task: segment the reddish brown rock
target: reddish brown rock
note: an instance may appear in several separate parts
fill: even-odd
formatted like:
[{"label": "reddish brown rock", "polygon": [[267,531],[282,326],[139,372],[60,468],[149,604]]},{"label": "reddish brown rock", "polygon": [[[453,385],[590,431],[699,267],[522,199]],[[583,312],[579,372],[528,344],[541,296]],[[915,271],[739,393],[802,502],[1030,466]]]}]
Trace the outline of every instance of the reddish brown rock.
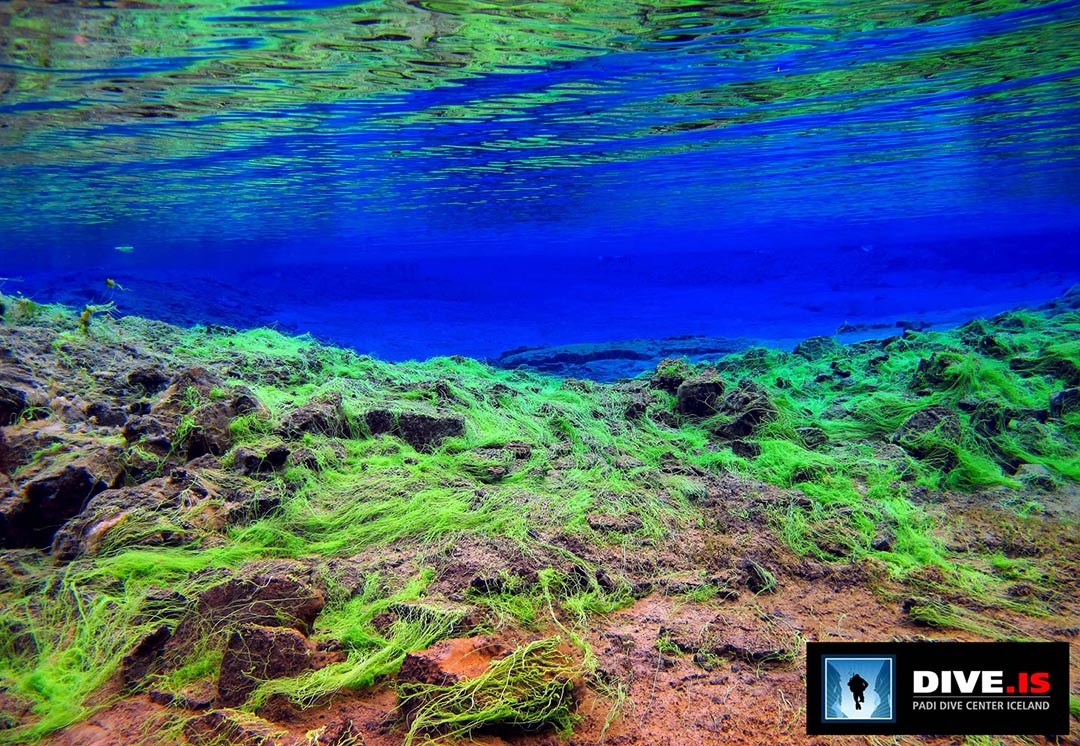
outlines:
[{"label": "reddish brown rock", "polygon": [[125,655],[121,662],[121,678],[126,689],[135,690],[141,686],[145,678],[161,655],[170,636],[168,625],[161,625],[155,630],[141,639],[131,651]]},{"label": "reddish brown rock", "polygon": [[441,641],[427,649],[408,654],[401,665],[397,678],[400,683],[445,685],[475,677],[486,671],[491,661],[502,657],[509,652],[506,646],[494,638],[483,636],[470,638],[457,638]]},{"label": "reddish brown rock", "polygon": [[52,457],[30,466],[22,473],[22,487],[0,501],[0,547],[44,547],[50,544],[56,532],[64,522],[81,511],[87,501],[95,495],[120,483],[123,475],[122,449],[112,445],[103,445],[96,441],[88,440],[79,444],[79,452],[59,453]]},{"label": "reddish brown rock", "polygon": [[127,443],[137,443],[161,457],[168,457],[174,462],[187,462],[208,454],[221,457],[231,448],[233,441],[230,424],[239,415],[264,409],[250,392],[243,387],[227,389],[217,377],[199,366],[182,372],[176,376],[147,414],[133,417],[126,422],[123,433]]},{"label": "reddish brown rock", "polygon": [[241,705],[262,681],[295,676],[313,667],[314,645],[303,635],[294,629],[256,625],[247,625],[232,632],[226,645],[218,680],[218,705],[231,707]]},{"label": "reddish brown rock", "polygon": [[324,605],[323,594],[303,583],[285,576],[254,575],[248,578],[232,577],[202,593],[180,622],[165,650],[166,657],[188,652],[207,634],[227,633],[247,625],[290,627],[304,633],[310,633],[314,620]]}]

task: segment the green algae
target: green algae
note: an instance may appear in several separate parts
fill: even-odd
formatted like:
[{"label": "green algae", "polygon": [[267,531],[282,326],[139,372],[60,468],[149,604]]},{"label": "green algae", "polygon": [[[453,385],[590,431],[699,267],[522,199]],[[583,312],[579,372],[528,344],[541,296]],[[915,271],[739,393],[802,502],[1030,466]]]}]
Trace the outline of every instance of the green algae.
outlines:
[{"label": "green algae", "polygon": [[446,737],[462,737],[483,726],[495,724],[526,730],[551,727],[563,734],[569,733],[575,721],[573,689],[575,680],[581,673],[568,654],[559,649],[561,640],[556,637],[531,642],[516,649],[509,655],[491,663],[486,671],[474,678],[450,685],[412,685],[403,694],[403,706],[416,705],[404,743],[410,746],[420,737],[434,733]]}]

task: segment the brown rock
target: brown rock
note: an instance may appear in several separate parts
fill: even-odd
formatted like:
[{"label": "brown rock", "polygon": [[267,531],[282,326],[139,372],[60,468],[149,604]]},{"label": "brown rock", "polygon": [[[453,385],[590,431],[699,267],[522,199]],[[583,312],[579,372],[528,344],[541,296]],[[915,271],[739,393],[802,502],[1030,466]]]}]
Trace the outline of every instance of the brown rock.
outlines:
[{"label": "brown rock", "polygon": [[892,441],[916,458],[941,460],[947,467],[956,461],[953,448],[959,444],[962,436],[962,426],[959,416],[952,410],[942,405],[933,405],[911,415],[893,436]]},{"label": "brown rock", "polygon": [[44,547],[51,543],[54,535],[64,522],[81,511],[89,498],[121,482],[123,474],[122,460],[123,452],[118,446],[101,445],[95,441],[85,441],[78,453],[62,453],[25,469],[22,490],[0,501],[0,547]]},{"label": "brown rock", "polygon": [[126,689],[131,690],[138,689],[163,653],[165,645],[171,634],[167,625],[162,625],[143,638],[121,661],[121,678]]},{"label": "brown rock", "polygon": [[312,663],[314,647],[305,636],[293,629],[255,625],[247,625],[232,632],[226,645],[218,680],[218,705],[230,707],[242,704],[261,681],[294,676],[313,667]]},{"label": "brown rock", "polygon": [[713,428],[712,433],[717,437],[728,440],[743,439],[756,433],[764,423],[773,420],[777,415],[777,408],[770,399],[765,389],[750,379],[744,379],[737,386],[725,396],[720,408],[722,414],[731,418],[726,422]]},{"label": "brown rock", "polygon": [[703,418],[717,413],[725,389],[724,384],[717,371],[713,369],[707,369],[700,374],[685,380],[679,384],[676,393],[677,398],[676,411],[680,415]]},{"label": "brown rock", "polygon": [[447,685],[478,676],[486,671],[491,661],[504,656],[509,650],[499,640],[486,636],[468,638],[455,638],[441,641],[427,649],[407,654],[401,666],[397,678],[400,683]]},{"label": "brown rock", "polygon": [[170,376],[160,367],[145,366],[132,369],[127,376],[127,383],[144,394],[153,394],[162,390],[170,380]]},{"label": "brown rock", "polygon": [[811,361],[818,360],[840,351],[842,349],[840,344],[832,337],[820,336],[815,336],[804,340],[797,345],[793,351],[793,354],[804,358]]},{"label": "brown rock", "polygon": [[16,453],[9,443],[6,433],[4,428],[0,427],[0,474],[10,475],[18,465]]},{"label": "brown rock", "polygon": [[369,433],[372,437],[380,435],[393,433],[396,429],[396,417],[391,411],[384,409],[375,409],[367,412],[364,416],[365,424]]},{"label": "brown rock", "polygon": [[11,361],[2,361],[0,365],[0,426],[14,424],[25,416],[34,419],[45,416],[46,412],[40,409],[47,403],[47,397],[44,392],[44,385],[34,377],[33,372],[25,366]]},{"label": "brown rock", "polygon": [[209,454],[222,457],[232,445],[233,439],[229,426],[236,416],[263,408],[248,390],[241,387],[226,391],[220,380],[203,368],[195,367],[180,373],[150,408],[149,414],[133,417],[126,422],[123,433],[128,444],[138,442],[161,457],[167,456],[174,462],[187,462]]},{"label": "brown rock", "polygon": [[622,515],[590,514],[586,516],[587,523],[594,531],[629,534],[642,528],[643,522],[640,516],[631,513]]},{"label": "brown rock", "polygon": [[425,414],[404,412],[400,414],[398,420],[396,434],[418,451],[430,451],[440,444],[445,438],[464,435],[465,424],[463,418],[450,416],[433,416]]},{"label": "brown rock", "polygon": [[237,448],[233,455],[233,468],[240,473],[246,475],[275,472],[284,467],[290,455],[290,449],[281,444],[258,450],[243,446]]},{"label": "brown rock", "polygon": [[114,427],[120,427],[124,425],[128,419],[128,415],[121,406],[105,401],[95,401],[86,405],[85,410],[85,416],[94,423],[101,426]]},{"label": "brown rock", "polygon": [[686,361],[681,358],[667,358],[660,360],[654,373],[651,377],[649,384],[651,388],[666,391],[674,395],[681,384],[692,374],[692,370]]},{"label": "brown rock", "polygon": [[248,625],[276,626],[292,628],[306,634],[310,633],[314,620],[325,604],[322,594],[309,586],[289,577],[256,574],[250,577],[232,577],[202,593],[181,620],[165,649],[166,665],[173,665],[187,655],[206,635],[227,634]]},{"label": "brown rock", "polygon": [[352,434],[352,427],[347,418],[342,405],[342,395],[338,392],[330,392],[289,413],[281,424],[279,430],[284,437],[295,438],[305,433],[319,434],[330,436],[348,436]]}]

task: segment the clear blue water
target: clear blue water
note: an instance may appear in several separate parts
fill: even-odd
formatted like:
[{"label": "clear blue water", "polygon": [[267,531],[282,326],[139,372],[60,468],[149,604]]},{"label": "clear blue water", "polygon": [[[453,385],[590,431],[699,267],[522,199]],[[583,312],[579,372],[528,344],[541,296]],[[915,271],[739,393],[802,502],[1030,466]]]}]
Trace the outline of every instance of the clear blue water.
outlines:
[{"label": "clear blue water", "polygon": [[320,336],[390,360],[454,353],[488,358],[513,347],[694,334],[747,337],[784,343],[849,324],[888,324],[907,319],[942,324],[1049,298],[1080,281],[1080,2],[625,2],[333,1],[49,4],[3,0],[0,9],[0,273],[0,292],[77,304],[114,300],[122,311],[188,324],[270,325]]}]

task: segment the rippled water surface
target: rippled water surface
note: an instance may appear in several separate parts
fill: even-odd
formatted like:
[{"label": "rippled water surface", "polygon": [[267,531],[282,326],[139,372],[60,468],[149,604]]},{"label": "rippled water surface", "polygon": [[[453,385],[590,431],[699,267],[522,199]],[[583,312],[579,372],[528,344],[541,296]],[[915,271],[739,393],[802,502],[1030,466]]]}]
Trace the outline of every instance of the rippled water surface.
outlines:
[{"label": "rippled water surface", "polygon": [[[330,0],[41,2],[2,0],[0,6],[0,273],[24,280],[0,290],[84,297],[114,274],[144,289],[123,299],[133,311],[152,313],[170,301],[207,320],[246,305],[251,319],[322,333],[393,356],[460,351],[484,355],[514,340],[525,344],[684,333],[757,334],[776,338],[830,330],[847,319],[1019,302],[1069,286],[1080,263],[1080,2],[959,2],[775,1],[703,2],[395,0],[349,3]],[[200,308],[168,294],[178,275],[219,281]]]}]

